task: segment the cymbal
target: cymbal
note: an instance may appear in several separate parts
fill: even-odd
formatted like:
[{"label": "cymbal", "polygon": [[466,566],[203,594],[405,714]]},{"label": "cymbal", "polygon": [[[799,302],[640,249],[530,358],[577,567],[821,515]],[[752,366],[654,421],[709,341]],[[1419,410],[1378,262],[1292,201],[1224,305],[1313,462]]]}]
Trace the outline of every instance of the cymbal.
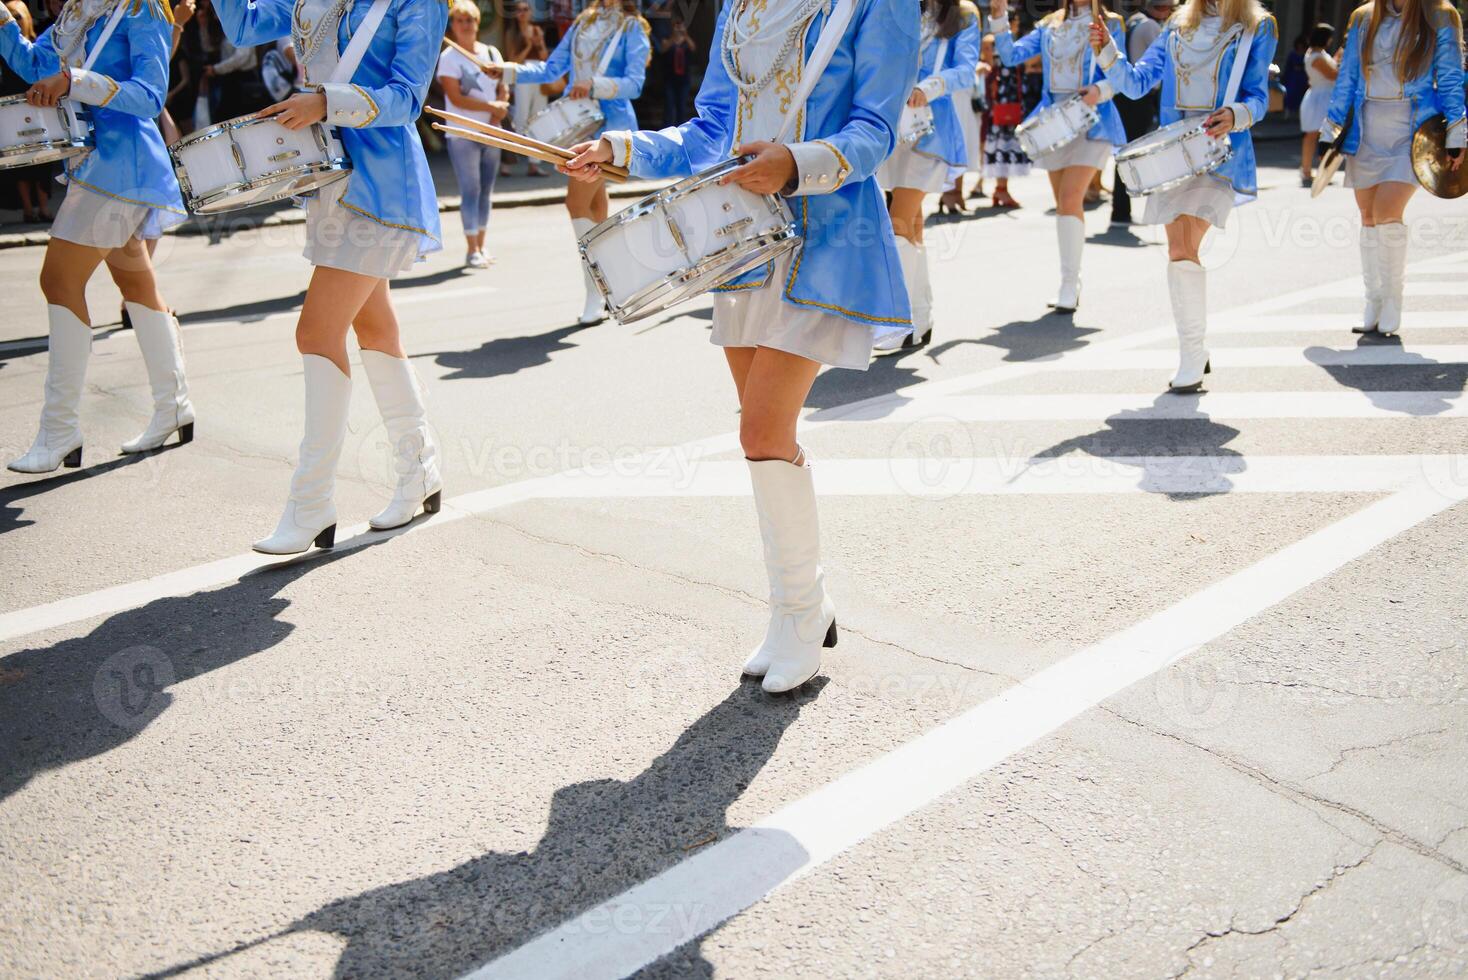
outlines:
[{"label": "cymbal", "polygon": [[1333,178],[1343,164],[1345,158],[1338,145],[1339,139],[1336,145],[1332,145],[1325,151],[1317,168],[1311,187],[1311,198],[1318,198],[1329,186]]},{"label": "cymbal", "polygon": [[1450,151],[1445,147],[1446,125],[1443,115],[1436,115],[1423,123],[1413,135],[1411,151],[1413,167],[1416,178],[1423,188],[1435,196],[1448,199],[1456,199],[1468,193],[1468,163],[1456,171],[1451,169],[1449,155]]}]

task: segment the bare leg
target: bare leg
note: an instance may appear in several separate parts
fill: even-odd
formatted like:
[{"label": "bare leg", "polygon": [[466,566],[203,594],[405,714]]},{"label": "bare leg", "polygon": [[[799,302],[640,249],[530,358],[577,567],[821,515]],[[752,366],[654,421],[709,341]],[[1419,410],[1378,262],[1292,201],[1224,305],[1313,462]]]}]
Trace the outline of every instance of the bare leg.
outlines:
[{"label": "bare leg", "polygon": [[[345,342],[348,331],[375,290],[386,289],[385,280],[318,265],[314,270],[297,326],[296,337],[299,353],[317,355],[328,359],[348,378],[350,371]],[[394,339],[397,330],[394,322]]]},{"label": "bare leg", "polygon": [[110,252],[105,260],[108,270],[124,301],[138,304],[163,313],[169,309],[158,288],[151,258],[152,248],[157,240],[142,241],[134,237],[123,246]]},{"label": "bare leg", "polygon": [[917,189],[900,187],[892,189],[892,197],[889,212],[895,234],[918,246],[923,245],[923,219],[922,208],[926,192]]},{"label": "bare leg", "polygon": [[1304,133],[1302,139],[1301,166],[1301,172],[1303,180],[1308,181],[1312,179],[1314,163],[1319,137],[1318,132]]},{"label": "bare leg", "polygon": [[396,358],[407,358],[401,344],[399,324],[392,304],[388,280],[379,278],[351,323],[361,349],[377,351]]},{"label": "bare leg", "polygon": [[817,362],[778,350],[757,347],[749,361],[742,387],[740,440],[746,457],[752,460],[795,460],[799,451],[796,433],[799,414],[820,367]]},{"label": "bare leg", "polygon": [[40,286],[48,304],[64,307],[69,310],[84,324],[90,324],[85,297],[85,288],[94,271],[104,261],[111,250],[82,245],[51,237],[48,244],[40,276]]}]

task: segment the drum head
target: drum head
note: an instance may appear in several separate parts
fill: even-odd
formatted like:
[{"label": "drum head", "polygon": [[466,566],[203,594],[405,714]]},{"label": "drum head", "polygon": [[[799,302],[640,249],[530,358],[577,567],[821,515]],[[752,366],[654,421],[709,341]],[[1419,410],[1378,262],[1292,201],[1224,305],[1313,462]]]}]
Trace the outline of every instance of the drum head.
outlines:
[{"label": "drum head", "polygon": [[1323,155],[1312,182],[1311,191],[1312,198],[1318,198],[1330,184],[1335,175],[1340,169],[1344,161],[1344,155],[1337,146],[1331,146]]},{"label": "drum head", "polygon": [[0,157],[0,169],[11,169],[50,163],[71,158],[86,152],[89,148],[84,146],[64,145],[48,145]]},{"label": "drum head", "polygon": [[1414,133],[1411,150],[1414,173],[1422,187],[1435,196],[1447,199],[1456,199],[1468,192],[1468,164],[1459,167],[1456,171],[1452,169],[1450,151],[1445,147],[1446,125],[1443,115],[1435,115],[1423,123]]}]

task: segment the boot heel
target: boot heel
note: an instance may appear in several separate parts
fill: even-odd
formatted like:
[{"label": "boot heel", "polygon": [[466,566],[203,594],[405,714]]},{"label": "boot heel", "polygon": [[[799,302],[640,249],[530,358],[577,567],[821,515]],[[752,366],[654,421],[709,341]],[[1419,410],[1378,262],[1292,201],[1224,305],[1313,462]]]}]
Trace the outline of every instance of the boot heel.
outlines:
[{"label": "boot heel", "polygon": [[837,625],[835,619],[833,618],[822,644],[823,648],[833,648],[837,646],[838,640],[838,634]]},{"label": "boot heel", "polygon": [[78,446],[63,459],[63,466],[67,468],[79,468],[81,464],[82,447]]},{"label": "boot heel", "polygon": [[191,442],[194,435],[194,423],[190,422],[181,426],[178,430],[178,444],[183,445]]},{"label": "boot heel", "polygon": [[1211,361],[1205,362],[1204,373],[1205,375],[1211,373]]},{"label": "boot heel", "polygon": [[436,491],[425,499],[423,503],[423,509],[426,514],[435,514],[439,512],[441,508],[441,491]]},{"label": "boot heel", "polygon": [[337,525],[333,523],[320,532],[314,540],[314,544],[319,548],[328,549],[334,547],[334,538]]}]

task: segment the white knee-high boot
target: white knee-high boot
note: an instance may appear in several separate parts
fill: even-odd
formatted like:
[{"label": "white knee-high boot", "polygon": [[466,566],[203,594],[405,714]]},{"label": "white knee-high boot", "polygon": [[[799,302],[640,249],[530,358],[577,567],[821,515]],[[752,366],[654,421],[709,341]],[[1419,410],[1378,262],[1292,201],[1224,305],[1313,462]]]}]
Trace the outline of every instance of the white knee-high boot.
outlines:
[{"label": "white knee-high boot", "polygon": [[352,381],[328,358],[307,353],[303,357],[305,397],[304,432],[285,510],[274,533],[254,544],[254,550],[268,554],[293,554],[306,551],[313,542],[320,547],[332,547],[338,518],[333,498],[336,470],[346,431]]},{"label": "white knee-high boot", "polygon": [[1365,300],[1361,325],[1352,331],[1358,333],[1369,333],[1375,331],[1380,321],[1382,305],[1382,282],[1380,241],[1378,229],[1374,226],[1363,226],[1360,235],[1360,254]]},{"label": "white knee-high boot", "polygon": [[1198,263],[1190,261],[1172,261],[1168,267],[1168,285],[1179,344],[1179,369],[1169,384],[1170,390],[1180,393],[1190,393],[1199,390],[1205,374],[1211,371],[1206,342],[1207,319],[1206,270]]},{"label": "white knee-high boot", "polygon": [[1392,336],[1400,329],[1402,322],[1405,271],[1409,237],[1408,228],[1403,222],[1378,225],[1379,245],[1379,263],[1382,297],[1381,312],[1377,330],[1383,335]]},{"label": "white knee-high boot", "polygon": [[153,402],[153,415],[145,431],[120,447],[125,454],[159,449],[173,432],[178,432],[180,445],[190,442],[193,436],[195,415],[189,398],[177,321],[170,311],[157,311],[137,303],[125,303],[148,374]]},{"label": "white knee-high boot", "polygon": [[901,236],[896,236],[898,255],[911,309],[912,333],[891,335],[875,346],[879,350],[892,350],[923,345],[930,340],[933,332],[932,295],[927,254],[924,246],[918,245]]},{"label": "white knee-high boot", "polygon": [[92,336],[91,328],[64,306],[48,305],[49,351],[42,412],[38,431],[29,452],[7,464],[10,470],[23,473],[44,473],[53,471],[64,463],[68,468],[80,467],[82,443],[78,407],[90,352]]},{"label": "white knee-high boot", "polygon": [[[605,319],[605,307],[603,298],[588,270],[582,264],[585,290],[585,301],[583,310],[577,321],[582,324],[593,324]],[[596,223],[587,218],[573,218],[572,223],[574,232],[578,240],[594,227]]]},{"label": "white knee-high boot", "polygon": [[771,694],[789,691],[808,681],[819,670],[822,647],[835,647],[837,640],[834,606],[825,590],[823,572],[819,563],[819,528],[813,480],[808,462],[797,465],[780,459],[749,462],[771,594],[771,616],[764,641],[745,665],[745,673],[763,677],[762,688]]},{"label": "white knee-high boot", "polygon": [[408,524],[421,509],[430,514],[438,512],[442,487],[437,446],[429,430],[420,386],[409,361],[364,348],[361,352],[362,361],[390,443],[397,480],[394,497],[384,510],[369,520],[370,526],[381,531]]},{"label": "white knee-high boot", "polygon": [[1060,263],[1061,281],[1056,300],[1049,305],[1059,313],[1074,313],[1078,308],[1081,284],[1081,267],[1085,238],[1085,220],[1074,216],[1062,215],[1057,218],[1057,233]]}]

